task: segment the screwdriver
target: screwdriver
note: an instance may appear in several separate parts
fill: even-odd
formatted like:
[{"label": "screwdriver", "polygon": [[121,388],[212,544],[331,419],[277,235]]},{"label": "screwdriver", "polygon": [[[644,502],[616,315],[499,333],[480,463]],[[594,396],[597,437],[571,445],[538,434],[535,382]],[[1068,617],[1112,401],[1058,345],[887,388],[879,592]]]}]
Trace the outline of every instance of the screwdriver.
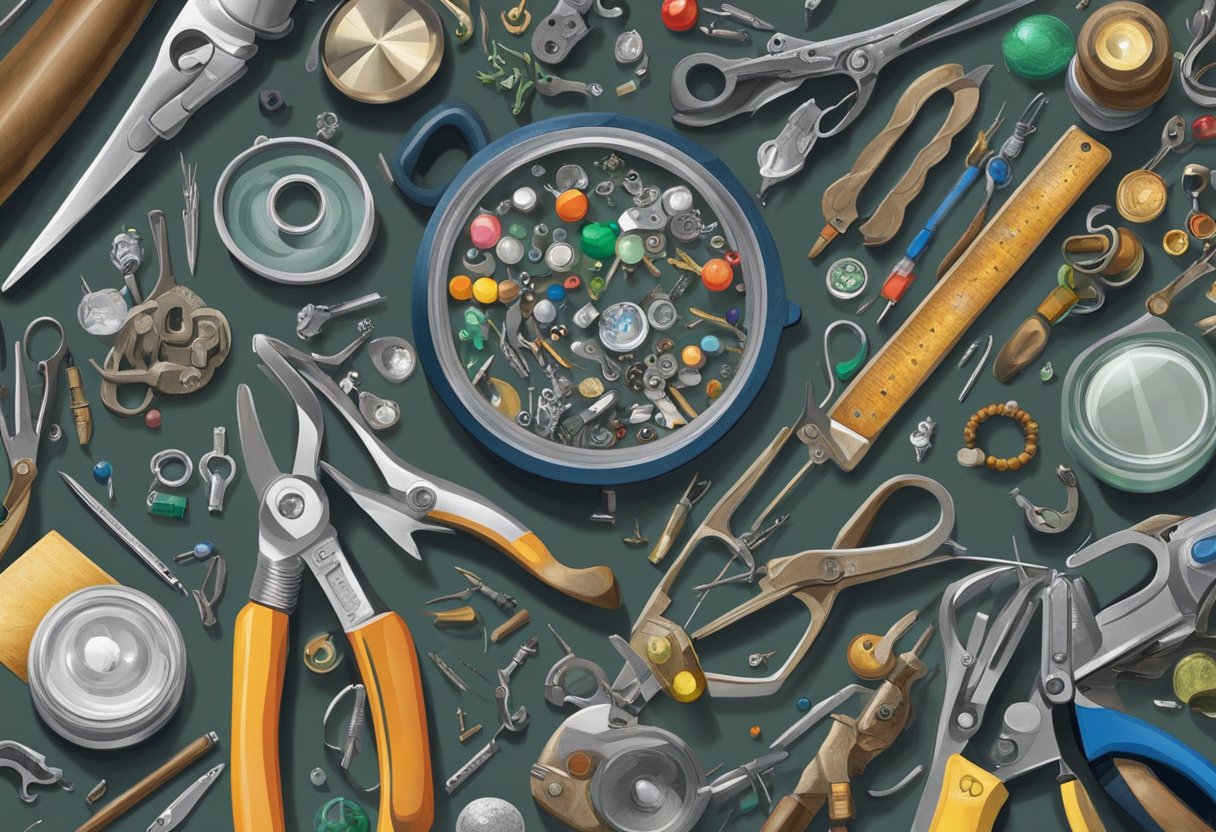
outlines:
[{"label": "screwdriver", "polygon": [[915,237],[903,256],[884,281],[879,294],[864,303],[858,312],[863,314],[879,298],[886,300],[886,304],[878,316],[877,323],[881,325],[887,314],[899,302],[915,280],[915,268],[947,216],[983,174],[986,162],[993,154],[987,141],[1003,122],[1004,104],[991,124],[986,130],[980,131],[966,158],[966,167],[947,195]]}]

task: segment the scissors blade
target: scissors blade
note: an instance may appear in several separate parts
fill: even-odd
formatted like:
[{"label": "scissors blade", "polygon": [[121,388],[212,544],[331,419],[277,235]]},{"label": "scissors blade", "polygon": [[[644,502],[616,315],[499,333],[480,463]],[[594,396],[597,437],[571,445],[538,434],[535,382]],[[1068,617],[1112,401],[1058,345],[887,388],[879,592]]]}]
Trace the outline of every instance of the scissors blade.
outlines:
[{"label": "scissors blade", "polygon": [[147,149],[138,151],[131,148],[127,136],[150,111],[145,109],[151,99],[147,84],[98,154],[53,216],[0,287],[0,291],[7,291],[25,277],[114,187],[147,154]]},{"label": "scissors blade", "polygon": [[170,832],[181,825],[217,781],[226,764],[220,763],[198,778],[176,799],[167,807],[147,829],[147,832]]},{"label": "scissors blade", "polygon": [[[1035,1],[1036,0],[1011,0],[1011,2],[971,17],[918,39],[913,43],[906,46],[904,51],[927,45],[936,41],[982,25],[1006,15]],[[967,4],[973,0],[966,0]],[[964,4],[955,4],[956,7]]]},{"label": "scissors blade", "polygon": [[277,350],[270,339],[263,335],[255,335],[253,341],[254,351],[262,361],[264,365],[286,392],[296,407],[298,426],[298,435],[292,472],[297,475],[315,478],[319,475],[319,454],[324,431],[324,419],[320,404],[311,387]]}]

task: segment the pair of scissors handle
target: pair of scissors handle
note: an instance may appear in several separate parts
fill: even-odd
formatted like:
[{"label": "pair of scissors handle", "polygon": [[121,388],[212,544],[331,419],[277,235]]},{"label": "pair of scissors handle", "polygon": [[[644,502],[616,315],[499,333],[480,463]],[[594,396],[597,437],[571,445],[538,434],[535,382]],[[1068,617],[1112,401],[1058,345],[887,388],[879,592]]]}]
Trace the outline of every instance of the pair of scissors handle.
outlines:
[{"label": "pair of scissors handle", "polygon": [[[949,541],[954,528],[955,506],[949,493],[940,483],[925,477],[905,475],[886,480],[858,509],[841,530],[832,549],[807,551],[769,561],[758,583],[762,592],[691,634],[693,641],[720,631],[783,598],[793,596],[806,605],[811,617],[807,628],[784,662],[772,674],[762,677],[744,677],[706,672],[705,677],[710,693],[717,697],[747,697],[775,692],[811,648],[825,625],[838,595],[847,587],[879,579],[948,559],[949,555],[934,557],[934,553]],[[937,523],[922,535],[902,542],[868,547],[862,545],[884,506],[893,495],[907,487],[927,492],[936,499],[940,511]]]},{"label": "pair of scissors handle", "polygon": [[[49,316],[42,316],[31,321],[24,332],[22,340],[22,349],[25,357],[35,363],[42,378],[44,387],[35,427],[36,434],[41,438],[46,414],[56,388],[59,369],[67,353],[66,335],[62,325],[57,319]],[[44,358],[36,357],[31,350],[33,334],[38,328],[52,328],[58,334],[58,342],[54,350]]]},{"label": "pair of scissors handle", "polygon": [[[380,775],[379,832],[430,832],[434,811],[426,716],[416,651],[407,626],[398,614],[390,612],[378,615],[347,633],[367,692],[367,704],[372,717]],[[280,711],[289,646],[289,616],[285,612],[250,601],[237,616],[234,637],[232,756],[232,801],[235,832],[286,832],[281,769],[278,753]]]}]

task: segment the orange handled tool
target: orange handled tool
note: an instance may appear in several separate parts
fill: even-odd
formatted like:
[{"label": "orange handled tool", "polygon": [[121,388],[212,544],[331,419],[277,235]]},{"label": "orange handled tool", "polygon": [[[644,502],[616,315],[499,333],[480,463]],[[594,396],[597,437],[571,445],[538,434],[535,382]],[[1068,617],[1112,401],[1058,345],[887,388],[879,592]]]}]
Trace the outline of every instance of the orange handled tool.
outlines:
[{"label": "orange handled tool", "polygon": [[487,498],[471,490],[433,476],[403,461],[376,436],[346,394],[309,356],[280,341],[264,337],[269,347],[274,349],[336,409],[358,436],[387,485],[384,492],[363,487],[329,464],[321,463],[324,470],[376,522],[395,543],[416,559],[421,558],[414,536],[418,531],[462,531],[494,547],[539,580],[573,598],[600,608],[613,609],[620,605],[620,590],[611,568],[603,565],[576,569],[558,561],[536,534]]},{"label": "orange handled tool", "polygon": [[347,634],[366,689],[377,747],[381,794],[377,832],[430,832],[434,811],[426,716],[417,657],[409,630],[399,615],[379,609],[365,592],[330,525],[328,500],[319,482],[319,452],[324,426],[320,405],[311,388],[262,335],[254,338],[255,351],[294,402],[300,427],[292,472],[282,473],[273,461],[247,385],[238,389],[238,423],[245,466],[261,500],[258,563],[250,593],[250,602],[237,617],[234,652],[232,793],[234,825],[237,832],[286,832],[278,748],[278,723],[288,649],[288,617],[294,609],[305,567],[315,575]]}]

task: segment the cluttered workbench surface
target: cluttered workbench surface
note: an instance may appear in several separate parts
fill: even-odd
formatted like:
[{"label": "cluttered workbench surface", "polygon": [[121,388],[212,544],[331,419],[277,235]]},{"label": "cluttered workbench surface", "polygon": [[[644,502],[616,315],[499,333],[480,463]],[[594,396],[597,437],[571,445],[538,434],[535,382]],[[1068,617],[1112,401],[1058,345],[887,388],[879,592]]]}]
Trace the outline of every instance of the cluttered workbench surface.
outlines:
[{"label": "cluttered workbench surface", "polygon": [[12,475],[0,523],[0,764],[4,830],[453,830],[460,832],[917,829],[1201,830],[1216,824],[1216,654],[1204,645],[1216,572],[1216,359],[1213,355],[1216,95],[1207,71],[1213,0],[1163,4],[1068,0],[696,3],[691,0],[342,0],[6,0],[0,34],[0,252],[4,441]]}]

